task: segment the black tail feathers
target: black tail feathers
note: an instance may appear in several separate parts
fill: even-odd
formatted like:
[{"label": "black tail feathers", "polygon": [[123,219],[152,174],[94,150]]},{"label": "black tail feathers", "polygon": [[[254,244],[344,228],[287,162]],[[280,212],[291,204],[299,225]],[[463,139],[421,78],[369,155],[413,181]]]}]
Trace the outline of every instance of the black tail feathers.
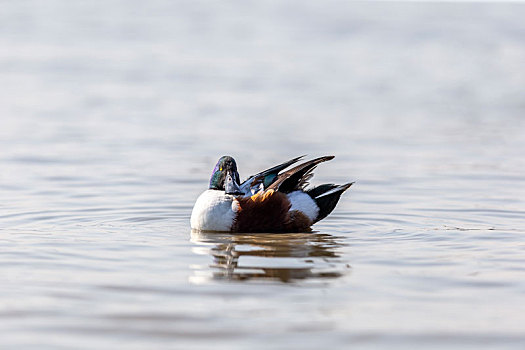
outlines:
[{"label": "black tail feathers", "polygon": [[306,192],[316,203],[319,208],[319,213],[315,221],[316,222],[320,221],[331,213],[334,209],[338,202],[340,198],[341,194],[354,184],[353,182],[342,185],[328,184],[324,184],[311,189]]}]

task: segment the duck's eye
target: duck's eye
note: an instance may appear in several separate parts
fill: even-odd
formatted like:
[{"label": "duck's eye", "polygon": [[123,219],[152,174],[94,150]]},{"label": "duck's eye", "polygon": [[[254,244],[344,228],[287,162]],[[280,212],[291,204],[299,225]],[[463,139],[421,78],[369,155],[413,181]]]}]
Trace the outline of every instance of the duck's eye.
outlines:
[{"label": "duck's eye", "polygon": [[223,169],[224,168],[220,167],[219,171],[222,171]]}]

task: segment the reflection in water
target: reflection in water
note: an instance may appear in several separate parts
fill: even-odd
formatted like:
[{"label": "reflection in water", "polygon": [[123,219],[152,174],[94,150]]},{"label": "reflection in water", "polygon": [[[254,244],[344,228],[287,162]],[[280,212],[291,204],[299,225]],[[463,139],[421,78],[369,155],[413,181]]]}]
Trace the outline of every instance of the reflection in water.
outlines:
[{"label": "reflection in water", "polygon": [[212,255],[214,264],[210,265],[213,279],[234,280],[271,279],[286,282],[315,278],[338,278],[349,271],[350,266],[341,260],[337,250],[344,245],[341,238],[326,234],[314,233],[266,234],[241,234],[207,233],[194,231],[191,235],[193,242],[202,245],[211,245],[212,249],[193,249],[196,253]]}]

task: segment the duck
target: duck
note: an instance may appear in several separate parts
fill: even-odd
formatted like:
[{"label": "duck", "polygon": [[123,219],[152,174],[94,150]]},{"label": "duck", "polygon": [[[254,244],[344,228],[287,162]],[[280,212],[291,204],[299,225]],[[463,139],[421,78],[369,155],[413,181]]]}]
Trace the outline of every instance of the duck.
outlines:
[{"label": "duck", "polygon": [[302,160],[305,156],[297,157],[250,176],[241,183],[236,162],[232,156],[221,156],[213,169],[208,188],[196,200],[191,215],[191,231],[210,232],[264,233],[303,232],[311,232],[311,226],[328,216],[335,208],[341,196],[354,182],[339,185],[333,184],[324,184],[307,189],[314,170],[320,163],[332,160],[335,156],[323,156],[299,164],[291,168],[290,166]]}]

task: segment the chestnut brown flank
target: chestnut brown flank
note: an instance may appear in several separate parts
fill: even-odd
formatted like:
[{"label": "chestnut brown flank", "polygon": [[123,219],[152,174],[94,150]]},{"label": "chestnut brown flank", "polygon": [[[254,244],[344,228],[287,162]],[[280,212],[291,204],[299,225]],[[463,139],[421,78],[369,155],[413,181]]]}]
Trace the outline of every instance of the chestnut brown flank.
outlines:
[{"label": "chestnut brown flank", "polygon": [[308,230],[312,223],[309,218],[302,213],[297,211],[289,211],[291,206],[290,202],[285,194],[271,189],[263,192],[260,192],[253,196],[237,198],[239,205],[239,210],[231,231],[240,232],[295,232]]},{"label": "chestnut brown flank", "polygon": [[305,214],[297,210],[289,211],[289,218],[286,229],[287,232],[307,232],[311,231],[310,227],[313,223]]}]

